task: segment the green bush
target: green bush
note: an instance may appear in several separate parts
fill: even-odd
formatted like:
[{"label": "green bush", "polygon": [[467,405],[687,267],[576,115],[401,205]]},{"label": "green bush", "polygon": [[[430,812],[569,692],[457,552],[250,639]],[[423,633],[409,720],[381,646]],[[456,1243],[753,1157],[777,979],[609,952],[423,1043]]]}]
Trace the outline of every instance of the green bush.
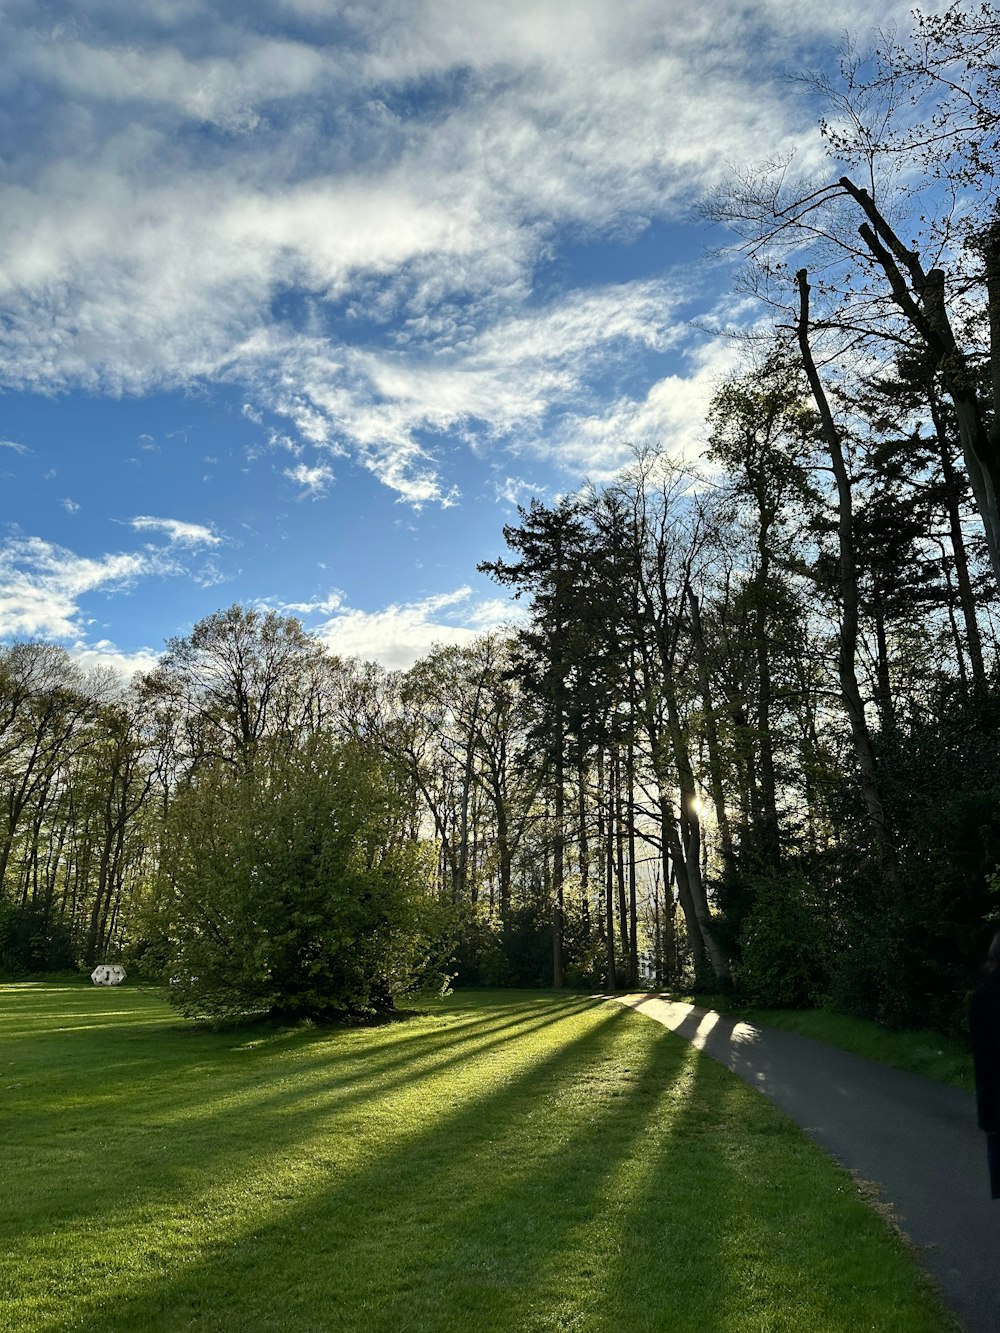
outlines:
[{"label": "green bush", "polygon": [[760,872],[753,876],[754,904],[743,924],[741,935],[742,949],[737,978],[739,990],[751,1003],[767,1007],[784,1008],[807,1006],[820,1000],[826,984],[827,930],[809,883],[799,870]]},{"label": "green bush", "polygon": [[427,967],[443,924],[430,889],[432,867],[427,848],[402,837],[399,794],[392,771],[359,748],[316,739],[301,747],[275,745],[246,762],[205,768],[174,800],[168,821],[160,901],[161,920],[169,942],[168,971],[171,1001],[186,1015],[215,1017],[264,1012],[287,1019],[389,1010],[400,993],[427,981]]}]

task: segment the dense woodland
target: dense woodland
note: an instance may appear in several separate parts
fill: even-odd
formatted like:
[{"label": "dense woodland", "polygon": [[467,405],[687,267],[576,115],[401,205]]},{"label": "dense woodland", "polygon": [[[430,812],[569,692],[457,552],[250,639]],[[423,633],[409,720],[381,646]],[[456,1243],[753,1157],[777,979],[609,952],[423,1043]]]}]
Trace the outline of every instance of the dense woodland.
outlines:
[{"label": "dense woodland", "polygon": [[508,554],[481,567],[518,600],[516,629],[434,652],[404,673],[332,656],[294,620],[236,605],[169,643],[157,671],[130,684],[80,670],[61,648],[23,642],[0,651],[0,968],[12,975],[114,959],[148,979],[165,979],[186,1013],[381,1008],[415,984],[700,987],[777,1005],[827,1003],[892,1024],[960,1025],[977,962],[1000,915],[1000,605],[1000,224],[996,200],[1000,14],[990,5],[921,18],[904,44],[889,36],[865,61],[845,51],[839,78],[804,81],[822,103],[831,170],[815,179],[795,179],[789,162],[773,162],[731,181],[707,206],[734,238],[763,320],[743,340],[743,369],[718,386],[705,427],[706,454],[695,468],[672,463],[673,449],[639,450],[617,478],[524,510],[504,533]]}]

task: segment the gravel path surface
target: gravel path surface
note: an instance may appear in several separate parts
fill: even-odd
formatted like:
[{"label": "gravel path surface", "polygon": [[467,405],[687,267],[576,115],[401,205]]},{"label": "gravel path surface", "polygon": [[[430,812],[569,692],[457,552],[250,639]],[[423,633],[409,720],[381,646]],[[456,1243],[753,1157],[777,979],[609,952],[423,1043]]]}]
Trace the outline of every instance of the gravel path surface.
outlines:
[{"label": "gravel path surface", "polygon": [[645,994],[631,994],[615,998],[669,1028],[758,1089],[841,1164],[877,1188],[876,1201],[888,1206],[940,1289],[944,1301],[958,1316],[968,1333],[1000,1333],[1000,1202],[989,1197],[984,1137],[977,1127],[973,1094],[900,1071],[789,1032],[760,1027],[707,1010]]}]

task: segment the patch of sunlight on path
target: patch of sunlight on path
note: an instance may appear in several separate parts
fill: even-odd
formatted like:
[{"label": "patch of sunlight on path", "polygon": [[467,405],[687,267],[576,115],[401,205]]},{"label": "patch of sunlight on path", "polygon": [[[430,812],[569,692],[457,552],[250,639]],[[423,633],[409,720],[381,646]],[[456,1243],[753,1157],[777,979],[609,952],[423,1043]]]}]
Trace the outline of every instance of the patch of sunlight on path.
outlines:
[{"label": "patch of sunlight on path", "polygon": [[606,998],[657,1021],[763,1093],[816,1143],[855,1176],[867,1201],[906,1236],[939,1288],[944,1301],[962,1320],[966,1333],[996,1333],[1000,1328],[1000,1203],[989,1198],[983,1135],[977,1129],[974,1096],[969,1092],[886,1066],[800,1035],[756,1025],[646,992]]},{"label": "patch of sunlight on path", "polygon": [[705,1051],[710,1038],[720,1023],[724,1023],[727,1041],[742,1045],[759,1040],[762,1028],[744,1021],[733,1021],[714,1011],[701,1009],[686,1003],[667,1000],[647,993],[636,993],[615,997],[617,1001],[645,1014],[686,1039],[699,1051]]}]

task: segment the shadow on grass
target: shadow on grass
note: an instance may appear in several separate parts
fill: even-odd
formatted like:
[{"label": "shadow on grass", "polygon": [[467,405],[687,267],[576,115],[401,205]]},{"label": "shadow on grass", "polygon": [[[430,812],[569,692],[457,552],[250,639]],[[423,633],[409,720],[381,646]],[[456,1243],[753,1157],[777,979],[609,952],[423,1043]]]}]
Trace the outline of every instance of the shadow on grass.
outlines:
[{"label": "shadow on grass", "polygon": [[[336,1041],[336,1058],[387,1069],[391,1076],[315,1098],[304,1091],[287,1117],[269,1117],[261,1157],[243,1161],[243,1179],[233,1176],[248,1106],[220,1108],[194,1130],[211,1146],[197,1162],[180,1163],[168,1189],[124,1198],[117,1231],[124,1252],[94,1242],[100,1218],[82,1216],[50,1272],[41,1270],[31,1333],[62,1333],[96,1324],[112,1333],[247,1333],[282,1328],[294,1333],[538,1333],[558,1329],[584,1333],[718,1333],[734,1329],[794,1333],[886,1326],[921,1333],[941,1328],[913,1305],[884,1296],[893,1247],[851,1195],[832,1194],[828,1168],[787,1121],[683,1042],[628,1018],[625,1009],[547,999],[476,1019],[475,1003],[439,1031],[407,1034],[405,1058],[387,1029]],[[271,1083],[284,1072],[265,1045],[251,1069]],[[172,1208],[182,1226],[165,1237],[156,1225]],[[354,1134],[352,1154],[339,1158],[332,1136]],[[506,1065],[496,1055],[512,1039],[526,1043]],[[870,1311],[858,1302],[857,1282],[875,1291]],[[284,1094],[266,1094],[260,1105],[280,1105]]]},{"label": "shadow on grass", "polygon": [[[73,1321],[58,1318],[43,1327],[59,1333],[98,1317],[107,1330],[205,1330],[286,1327],[296,1330],[521,1330],[577,1327],[609,1254],[624,1240],[617,1227],[618,1172],[634,1155],[667,1104],[673,1105],[679,1076],[692,1056],[679,1044],[632,1039],[634,1067],[617,1067],[627,1016],[612,1008],[595,1013],[584,1031],[494,1091],[471,1097],[358,1170],[291,1201],[275,1204],[257,1225],[219,1235],[200,1253],[159,1278],[109,1284],[99,1298],[78,1303]],[[580,1291],[581,1252],[594,1276],[589,1295]],[[698,1327],[708,1333],[722,1327],[703,1318]],[[594,1217],[613,1219],[610,1228],[594,1224]]]},{"label": "shadow on grass", "polygon": [[[732,1311],[740,1311],[739,1328],[749,1333],[798,1333],[802,1330],[900,1329],[910,1333],[940,1333],[957,1329],[901,1239],[866,1203],[850,1176],[815,1147],[784,1113],[770,1107],[755,1089],[776,1080],[771,1065],[751,1054],[757,1030],[741,1020],[702,1012],[671,1025],[673,1033],[715,1057],[697,1060],[691,1092],[667,1137],[651,1140],[645,1179],[635,1190],[623,1226],[635,1240],[607,1282],[608,1299],[597,1326],[621,1326],[621,1312],[611,1295],[626,1285],[650,1316],[643,1328],[694,1333],[708,1316],[732,1328]],[[699,1277],[697,1255],[717,1254],[712,1283],[706,1288]],[[734,1069],[754,1072],[750,1086],[731,1077],[718,1061],[724,1060]]]},{"label": "shadow on grass", "polygon": [[[240,1053],[243,1068],[235,1075],[226,1050],[219,1058],[217,1042],[205,1038],[204,1063],[192,1064],[190,1047],[168,1064],[154,1052],[140,1063],[158,1068],[155,1079],[134,1063],[130,1065],[145,1096],[130,1099],[127,1084],[94,1094],[94,1079],[65,1072],[61,1080],[74,1088],[74,1101],[39,1108],[35,1098],[29,1113],[0,1118],[0,1135],[4,1135],[8,1182],[31,1174],[32,1192],[16,1200],[18,1242],[51,1232],[54,1209],[62,1227],[90,1219],[106,1175],[109,1149],[115,1157],[115,1196],[131,1211],[142,1214],[183,1196],[195,1207],[201,1195],[217,1196],[226,1183],[269,1168],[338,1119],[362,1122],[370,1104],[419,1085],[429,1088],[428,1115],[432,1112],[434,1079],[457,1068],[471,1069],[514,1039],[520,1042],[595,1006],[588,1000],[537,1008],[529,1004],[527,1018],[510,1008],[496,1020],[474,1015],[422,1034],[397,1035],[400,1030],[332,1035],[316,1031],[297,1032],[278,1044]],[[319,1044],[317,1055],[303,1060],[298,1053]],[[93,1167],[81,1169],[81,1155],[93,1153]],[[88,1067],[86,1052],[78,1058],[80,1071]],[[225,1077],[225,1090],[219,1094],[217,1084]],[[153,1093],[155,1109],[146,1100]]]},{"label": "shadow on grass", "polygon": [[[170,1060],[162,1047],[149,1047],[142,1053],[129,1052],[117,1062],[110,1061],[95,1041],[85,1047],[75,1038],[70,1044],[78,1068],[88,1069],[92,1075],[83,1086],[77,1082],[78,1070],[64,1067],[62,1081],[84,1088],[86,1098],[66,1105],[56,1099],[43,1110],[54,1122],[61,1113],[79,1115],[84,1106],[89,1115],[106,1109],[123,1131],[132,1123],[168,1128],[176,1117],[162,1109],[177,1105],[180,1118],[209,1120],[216,1114],[230,1116],[236,1108],[227,1104],[245,1094],[247,1114],[282,1106],[289,1110],[298,1102],[313,1102],[327,1091],[361,1092],[371,1083],[386,1088],[385,1076],[398,1069],[401,1082],[462,1064],[504,1044],[515,1033],[520,1037],[593,1007],[590,1000],[561,1005],[554,1013],[551,1003],[536,1019],[518,1012],[484,1020],[481,1010],[458,1022],[415,1033],[380,1033],[377,1046],[360,1032],[331,1033],[315,1029],[285,1030],[220,1051],[217,1037],[205,1036],[199,1053],[181,1045]],[[149,1070],[157,1071],[157,1111],[151,1117],[147,1109],[122,1098],[130,1083],[145,1082]],[[286,1071],[277,1063],[284,1057],[297,1057]],[[300,1051],[316,1047],[316,1055],[303,1060]],[[118,1084],[116,1071],[125,1071],[130,1077]],[[240,1069],[232,1064],[233,1055],[240,1057]],[[225,1080],[225,1090],[219,1093],[217,1083]],[[51,1082],[56,1091],[60,1081],[57,1075]],[[265,1078],[261,1079],[261,1063],[266,1063]],[[303,1085],[300,1091],[288,1084]]]}]

